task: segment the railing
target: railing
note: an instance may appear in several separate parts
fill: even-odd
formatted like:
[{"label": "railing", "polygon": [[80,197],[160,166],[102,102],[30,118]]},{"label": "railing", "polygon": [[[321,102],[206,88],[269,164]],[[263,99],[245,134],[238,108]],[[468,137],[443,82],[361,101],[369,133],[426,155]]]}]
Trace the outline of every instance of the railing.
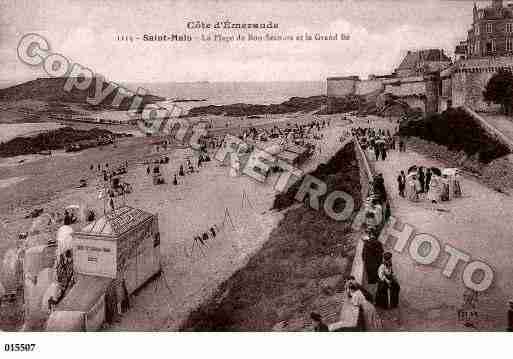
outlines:
[{"label": "railing", "polygon": [[[360,309],[351,303],[346,292],[346,297],[340,315],[340,321],[329,326],[330,331],[360,331],[364,329],[361,323],[361,316]],[[369,183],[373,178],[374,174],[370,166],[366,156],[357,139],[353,137],[353,141],[360,171],[360,179],[362,190],[362,198],[364,199],[368,196],[369,190]],[[359,240],[357,244],[356,250],[352,266],[351,273],[357,282],[365,286],[367,285],[367,279],[362,256],[363,248],[363,241]]]}]

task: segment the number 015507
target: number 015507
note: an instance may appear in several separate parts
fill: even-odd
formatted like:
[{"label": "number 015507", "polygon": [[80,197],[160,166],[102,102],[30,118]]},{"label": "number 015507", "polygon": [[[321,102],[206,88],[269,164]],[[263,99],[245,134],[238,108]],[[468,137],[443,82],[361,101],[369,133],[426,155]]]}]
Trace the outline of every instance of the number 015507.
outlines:
[{"label": "number 015507", "polygon": [[36,344],[4,344],[4,351],[9,352],[27,352],[34,351]]}]

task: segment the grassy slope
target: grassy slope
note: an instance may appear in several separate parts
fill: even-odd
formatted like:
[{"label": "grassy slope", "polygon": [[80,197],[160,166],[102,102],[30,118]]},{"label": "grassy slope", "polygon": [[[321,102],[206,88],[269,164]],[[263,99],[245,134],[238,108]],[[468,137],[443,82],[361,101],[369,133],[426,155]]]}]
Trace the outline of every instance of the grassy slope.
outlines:
[{"label": "grassy slope", "polygon": [[[353,239],[349,222],[337,222],[327,216],[321,211],[300,207],[288,211],[282,221],[272,232],[269,239],[247,265],[221,285],[216,295],[192,313],[181,328],[187,331],[265,331],[271,330],[275,324],[281,321],[308,318],[310,311],[319,309],[319,303],[343,289],[344,277],[348,274],[354,253]],[[353,145],[349,143],[331,159],[328,164],[321,166],[314,171],[316,177],[327,180],[329,192],[336,189],[348,191],[355,199],[356,208],[360,207],[360,190],[359,175]],[[286,200],[294,197],[297,186],[290,189],[288,193],[277,197],[283,209],[294,202]]]},{"label": "grassy slope", "polygon": [[510,152],[506,146],[490,136],[487,132],[483,130],[475,120],[461,109],[449,109],[443,113],[429,116],[419,121],[411,121],[401,124],[400,133],[403,136],[418,137],[445,146],[451,151],[457,152],[464,151],[469,157],[478,156],[481,162],[486,163],[503,156]]}]

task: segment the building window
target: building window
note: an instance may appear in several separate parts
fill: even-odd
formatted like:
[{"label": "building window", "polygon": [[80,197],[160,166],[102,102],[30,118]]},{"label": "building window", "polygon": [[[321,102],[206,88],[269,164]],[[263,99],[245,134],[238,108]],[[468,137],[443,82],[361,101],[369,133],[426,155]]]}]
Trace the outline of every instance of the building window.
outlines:
[{"label": "building window", "polygon": [[479,11],[478,17],[481,19],[484,17],[484,12],[483,11]]},{"label": "building window", "polygon": [[513,39],[509,38],[508,38],[506,42],[506,49],[508,52],[512,52],[513,50]]},{"label": "building window", "polygon": [[493,24],[491,23],[487,23],[486,26],[487,33],[492,33],[493,31]]},{"label": "building window", "polygon": [[479,36],[480,32],[480,29],[479,25],[476,25],[475,30],[475,35],[478,36]]},{"label": "building window", "polygon": [[512,33],[513,31],[513,23],[507,23],[506,26],[506,32],[508,33]]}]

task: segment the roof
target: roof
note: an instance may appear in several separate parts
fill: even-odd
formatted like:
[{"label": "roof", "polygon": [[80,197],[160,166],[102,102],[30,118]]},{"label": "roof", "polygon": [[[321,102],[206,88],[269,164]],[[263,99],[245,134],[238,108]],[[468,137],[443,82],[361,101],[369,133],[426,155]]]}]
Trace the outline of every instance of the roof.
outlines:
[{"label": "roof", "polygon": [[109,286],[113,281],[113,279],[105,277],[86,275],[77,274],[77,281],[64,298],[57,306],[56,311],[65,311],[88,312],[98,300],[106,291]]},{"label": "roof", "polygon": [[118,208],[116,211],[111,212],[89,224],[81,230],[75,233],[77,234],[94,235],[113,237],[119,236],[124,233],[125,233],[154,216],[153,214],[139,209],[127,206]]},{"label": "roof", "polygon": [[450,62],[451,60],[444,54],[442,50],[438,49],[426,49],[428,50],[412,51],[414,52],[409,51],[397,69],[412,69],[417,67],[420,62]]},{"label": "roof", "polygon": [[277,155],[278,158],[290,163],[290,164],[294,163],[294,162],[299,156],[298,154],[293,152],[288,151],[284,151]]},{"label": "roof", "polygon": [[307,150],[307,148],[297,145],[291,144],[286,146],[286,151],[293,152],[293,153],[302,154],[306,152]]}]

